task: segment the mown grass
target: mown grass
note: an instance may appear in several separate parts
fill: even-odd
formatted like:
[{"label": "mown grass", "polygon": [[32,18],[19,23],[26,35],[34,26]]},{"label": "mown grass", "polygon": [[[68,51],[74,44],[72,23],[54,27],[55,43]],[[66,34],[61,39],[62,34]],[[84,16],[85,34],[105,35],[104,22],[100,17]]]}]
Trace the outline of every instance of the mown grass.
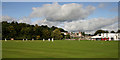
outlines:
[{"label": "mown grass", "polygon": [[118,56],[118,42],[116,41],[85,41],[87,40],[83,41],[79,41],[65,40],[56,40],[53,42],[45,41],[43,42],[42,40],[28,41],[24,41],[24,42],[21,40],[16,40],[12,41],[2,41],[2,54],[3,52],[2,57],[5,58],[117,58]]}]

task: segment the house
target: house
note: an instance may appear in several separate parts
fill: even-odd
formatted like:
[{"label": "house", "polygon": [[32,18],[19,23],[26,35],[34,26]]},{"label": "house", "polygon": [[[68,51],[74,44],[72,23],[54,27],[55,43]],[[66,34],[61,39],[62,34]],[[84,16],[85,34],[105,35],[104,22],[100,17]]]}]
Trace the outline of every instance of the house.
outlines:
[{"label": "house", "polygon": [[120,34],[120,33],[100,33],[102,34],[97,34],[97,35],[90,38],[93,40],[109,40],[109,41],[113,40],[117,41],[120,40],[120,36],[119,38]]},{"label": "house", "polygon": [[82,33],[80,32],[74,32],[69,34],[71,35],[69,36],[74,37],[82,37]]}]

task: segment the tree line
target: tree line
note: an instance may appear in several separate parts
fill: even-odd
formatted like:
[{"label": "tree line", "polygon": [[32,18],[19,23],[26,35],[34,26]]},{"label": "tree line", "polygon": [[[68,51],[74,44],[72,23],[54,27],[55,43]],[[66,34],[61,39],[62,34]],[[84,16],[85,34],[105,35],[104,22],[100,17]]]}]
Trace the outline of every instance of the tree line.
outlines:
[{"label": "tree line", "polygon": [[53,38],[56,40],[59,40],[65,38],[64,34],[60,33],[63,32],[68,32],[64,30],[64,29],[53,26],[51,27],[46,26],[48,25],[43,25],[39,26],[36,24],[37,25],[32,25],[24,23],[13,22],[15,21],[11,22],[3,21],[2,24],[2,39],[6,39],[4,38],[9,39],[14,38],[16,40],[27,39],[31,39],[29,40],[34,39],[39,40]]},{"label": "tree line", "polygon": [[[48,25],[43,25],[39,26],[36,24],[37,25],[32,25],[24,23],[19,23],[14,21],[12,22],[3,21],[2,24],[2,39],[6,39],[4,38],[9,39],[14,38],[16,40],[27,39],[31,39],[29,40],[33,39],[38,40],[47,39],[51,38],[50,39],[54,38],[56,40],[66,39],[70,39],[70,35],[68,34],[69,35],[64,35],[64,34],[60,32],[69,32],[64,30],[64,29],[53,26],[51,27],[46,26]],[[96,35],[102,33],[109,33],[109,31],[99,30],[98,30],[93,34]],[[120,33],[120,30],[116,31],[118,32],[111,31],[110,33]],[[87,35],[83,32],[80,33],[84,36]],[[1,28],[1,24],[0,26]]]},{"label": "tree line", "polygon": [[[102,30],[98,30],[93,34],[96,35],[102,33],[109,33],[110,32],[109,31]],[[120,33],[120,30],[116,31],[118,32],[112,31],[111,30],[110,33]]]}]

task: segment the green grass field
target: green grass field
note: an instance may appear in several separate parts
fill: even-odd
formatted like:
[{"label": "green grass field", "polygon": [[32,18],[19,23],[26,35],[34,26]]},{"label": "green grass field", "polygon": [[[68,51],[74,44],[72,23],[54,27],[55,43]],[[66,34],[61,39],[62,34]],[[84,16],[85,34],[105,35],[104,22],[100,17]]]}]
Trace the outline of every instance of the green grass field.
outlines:
[{"label": "green grass field", "polygon": [[2,41],[2,50],[3,48],[2,53],[3,51],[2,56],[4,58],[117,58],[118,56],[118,42],[116,41],[77,41],[73,40],[75,41],[69,40],[57,40],[53,42],[45,41],[44,42],[39,40],[33,41],[23,41],[25,42],[18,40],[20,41],[15,41],[15,40],[13,41]]}]

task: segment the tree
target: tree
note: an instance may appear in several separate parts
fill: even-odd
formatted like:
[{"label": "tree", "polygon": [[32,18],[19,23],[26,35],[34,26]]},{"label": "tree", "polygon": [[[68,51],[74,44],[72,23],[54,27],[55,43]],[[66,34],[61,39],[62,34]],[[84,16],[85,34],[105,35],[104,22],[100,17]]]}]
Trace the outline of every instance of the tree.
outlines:
[{"label": "tree", "polygon": [[111,31],[111,33],[116,33],[113,31]]},{"label": "tree", "polygon": [[54,31],[55,29],[59,29],[57,27],[53,26],[52,25],[51,30]]},{"label": "tree", "polygon": [[36,38],[37,40],[40,39],[40,35],[37,35]]},{"label": "tree", "polygon": [[9,26],[8,28],[7,26],[7,29],[9,32],[8,31],[9,35],[8,33],[9,38],[14,38],[16,36],[16,32],[13,26]]},{"label": "tree", "polygon": [[109,33],[109,31],[105,31],[105,33]]},{"label": "tree", "polygon": [[[3,39],[8,38],[6,39],[10,38],[8,39],[12,38],[20,40],[21,39],[27,39],[25,38],[29,39],[33,39],[31,38],[38,39],[43,39],[44,38],[45,39],[52,38],[52,33],[55,38],[56,36],[56,39],[62,39],[60,38],[65,37],[60,33],[66,30],[64,30],[64,29],[53,26],[51,28],[46,25],[44,25],[40,26],[36,24],[35,26],[33,25],[28,24],[24,23],[18,23],[13,21],[13,22],[2,21],[2,37]],[[54,30],[54,34],[53,32]]]},{"label": "tree", "polygon": [[85,32],[81,32],[82,35],[85,36]]},{"label": "tree", "polygon": [[63,36],[62,37],[61,33],[59,29],[55,29],[51,35],[55,40],[60,40]]},{"label": "tree", "polygon": [[9,31],[7,29],[9,25],[7,22],[8,21],[3,21],[2,24],[2,39],[9,38],[9,37],[8,34],[9,36]]},{"label": "tree", "polygon": [[68,32],[64,30],[65,29],[59,28],[57,28],[61,31],[59,32]]},{"label": "tree", "polygon": [[108,33],[108,31],[101,30],[97,30],[94,34],[95,35],[102,33]]},{"label": "tree", "polygon": [[21,29],[21,33],[24,38],[31,39],[32,38],[30,32],[31,34],[31,28],[30,27],[26,27]]},{"label": "tree", "polygon": [[43,30],[42,31],[42,39],[49,39],[50,38],[50,34],[49,30],[45,29]]},{"label": "tree", "polygon": [[70,35],[68,33],[66,36],[66,39],[70,39]]}]

